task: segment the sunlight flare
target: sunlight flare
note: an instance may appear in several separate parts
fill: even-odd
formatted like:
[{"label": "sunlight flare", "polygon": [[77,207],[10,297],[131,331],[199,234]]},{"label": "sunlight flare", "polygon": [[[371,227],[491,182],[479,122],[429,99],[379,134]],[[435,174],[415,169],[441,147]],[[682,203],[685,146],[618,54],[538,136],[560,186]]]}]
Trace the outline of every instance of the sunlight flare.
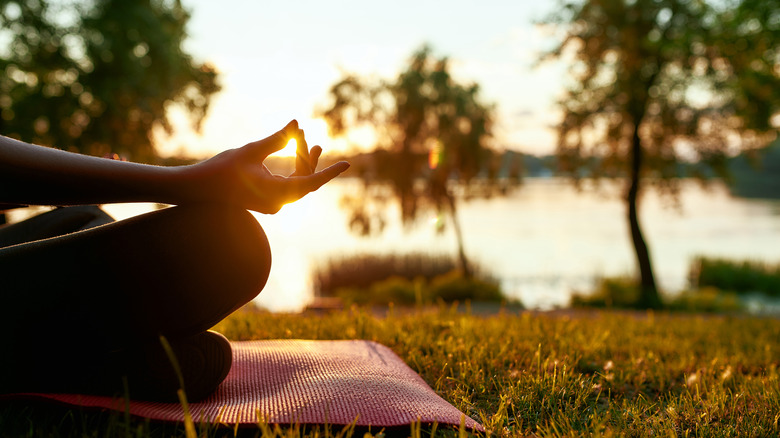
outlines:
[{"label": "sunlight flare", "polygon": [[289,140],[287,144],[283,149],[276,153],[276,155],[283,156],[291,157],[296,156],[297,146],[297,142],[294,138]]},{"label": "sunlight flare", "polygon": [[429,151],[428,162],[429,168],[432,170],[436,169],[442,161],[443,153],[443,146],[440,141],[436,141]]},{"label": "sunlight flare", "polygon": [[[329,137],[327,124],[323,119],[317,118],[298,118],[298,126],[302,129],[309,148],[318,145],[322,147],[325,153],[333,151],[335,144],[334,140]],[[296,139],[291,139],[283,149],[275,154],[278,156],[292,157],[296,156],[297,144]]]},{"label": "sunlight flare", "polygon": [[439,213],[437,213],[429,218],[429,224],[438,232],[444,231],[443,230],[445,226],[445,219],[443,215]]}]

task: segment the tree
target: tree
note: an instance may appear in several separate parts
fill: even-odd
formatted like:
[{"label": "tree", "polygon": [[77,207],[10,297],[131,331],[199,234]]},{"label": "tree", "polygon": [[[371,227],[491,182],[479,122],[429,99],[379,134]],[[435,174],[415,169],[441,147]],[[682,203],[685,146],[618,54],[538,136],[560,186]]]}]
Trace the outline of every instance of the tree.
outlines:
[{"label": "tree", "polygon": [[330,88],[331,105],[320,113],[328,123],[331,135],[340,136],[360,126],[368,126],[377,132],[377,144],[366,166],[356,166],[365,186],[362,196],[350,203],[352,216],[351,227],[363,234],[380,231],[385,221],[377,213],[383,209],[371,209],[371,202],[384,202],[389,196],[398,200],[403,225],[412,225],[422,211],[432,209],[451,218],[458,242],[458,260],[465,276],[471,275],[471,268],[465,253],[461,229],[457,217],[457,197],[462,196],[488,196],[500,189],[493,151],[490,145],[493,107],[480,102],[478,85],[457,83],[451,76],[447,58],[434,58],[429,47],[424,47],[413,54],[407,67],[394,81],[388,82],[347,75]]},{"label": "tree", "polygon": [[0,41],[10,41],[6,48],[0,49],[0,103],[0,132],[11,137],[93,155],[117,153],[139,160],[150,161],[155,157],[153,138],[156,128],[171,133],[167,111],[172,103],[180,104],[190,116],[194,127],[198,129],[208,109],[211,96],[220,89],[215,69],[210,65],[197,63],[181,48],[189,15],[179,1],[151,0],[97,0],[93,2],[57,2],[53,0],[31,0],[27,1],[0,1]]},{"label": "tree", "polygon": [[640,275],[640,307],[655,308],[661,305],[649,252],[639,222],[637,204],[643,181],[649,178],[667,193],[675,194],[678,188],[678,163],[687,160],[698,160],[725,177],[727,155],[733,150],[764,144],[776,134],[769,119],[778,112],[778,72],[780,13],[771,1],[745,0],[718,8],[701,0],[600,0],[570,1],[564,0],[560,13],[548,21],[566,29],[562,41],[547,57],[568,60],[573,57],[570,75],[573,80],[559,106],[562,111],[557,152],[563,171],[577,179],[582,175],[627,177],[627,217]]}]

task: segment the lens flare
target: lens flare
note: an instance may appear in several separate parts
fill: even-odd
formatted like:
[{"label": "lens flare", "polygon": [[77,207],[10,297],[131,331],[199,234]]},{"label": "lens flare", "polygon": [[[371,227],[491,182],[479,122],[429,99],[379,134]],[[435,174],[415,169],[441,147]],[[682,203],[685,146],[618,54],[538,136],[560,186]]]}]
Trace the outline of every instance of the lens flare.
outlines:
[{"label": "lens flare", "polygon": [[437,141],[431,148],[429,152],[428,160],[429,168],[433,170],[437,168],[441,162],[443,157],[443,148],[441,142]]},{"label": "lens flare", "polygon": [[438,232],[440,232],[444,230],[445,224],[445,219],[443,215],[439,213],[437,213],[429,218],[429,224]]}]

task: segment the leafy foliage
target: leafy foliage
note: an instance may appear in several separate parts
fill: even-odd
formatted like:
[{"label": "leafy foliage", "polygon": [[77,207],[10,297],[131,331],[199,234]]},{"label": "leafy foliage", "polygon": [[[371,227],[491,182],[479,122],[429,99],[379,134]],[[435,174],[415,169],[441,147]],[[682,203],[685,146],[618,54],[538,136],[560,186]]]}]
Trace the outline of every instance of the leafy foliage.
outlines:
[{"label": "leafy foliage", "polygon": [[455,210],[457,196],[489,196],[500,192],[503,186],[497,182],[498,162],[490,143],[494,108],[479,101],[479,87],[475,84],[461,84],[451,76],[447,58],[435,58],[428,47],[423,47],[412,56],[406,69],[392,82],[380,81],[348,75],[330,88],[330,106],[321,112],[333,136],[345,135],[351,130],[366,125],[377,132],[376,150],[372,161],[358,171],[366,186],[363,194],[345,202],[352,210],[351,227],[362,235],[381,231],[384,220],[374,218],[383,208],[371,209],[372,203],[384,203],[391,199],[398,199],[402,221],[406,225],[413,223],[423,211],[430,209],[449,214],[453,221],[459,241],[461,266],[464,271],[468,271]]},{"label": "leafy foliage", "polygon": [[689,277],[693,285],[700,288],[713,287],[723,290],[741,294],[752,293],[761,293],[775,297],[780,297],[780,265],[771,265],[755,261],[745,260],[731,260],[719,258],[703,257],[698,257],[691,266]]},{"label": "leafy foliage", "polygon": [[745,305],[741,302],[736,294],[732,292],[726,292],[714,287],[702,287],[704,288],[688,291],[684,291],[678,295],[667,300],[666,307],[671,310],[688,312],[727,313],[735,314],[744,311]]},{"label": "leafy foliage", "polygon": [[[589,176],[628,175],[627,164],[632,137],[636,131],[647,159],[643,174],[664,178],[676,178],[675,163],[692,159],[703,160],[722,172],[725,155],[730,149],[731,134],[740,134],[743,146],[760,146],[775,135],[769,119],[780,110],[780,75],[775,66],[780,55],[780,12],[764,1],[742,1],[734,8],[720,10],[704,1],[674,0],[592,0],[583,2],[566,2],[564,19],[571,23],[564,41],[550,56],[563,57],[566,50],[573,50],[576,58],[571,71],[573,82],[561,104],[564,116],[559,128],[558,153],[564,169],[574,173],[587,163],[600,166],[589,170]],[[585,161],[589,156],[609,157],[605,160]]]},{"label": "leafy foliage", "polygon": [[99,0],[92,2],[58,2],[51,0],[17,1],[0,1],[0,24],[2,41],[9,41],[8,46],[0,49],[0,117],[0,132],[11,137],[93,155],[117,153],[140,160],[152,160],[155,155],[152,138],[157,127],[170,134],[171,128],[167,113],[171,104],[179,104],[191,118],[194,127],[198,128],[208,109],[211,96],[220,89],[214,67],[196,62],[182,48],[189,15],[178,0]]},{"label": "leafy foliage", "polygon": [[[471,277],[467,278],[458,270],[454,270],[448,273],[435,277],[429,283],[422,277],[418,277],[411,280],[400,276],[393,276],[374,283],[368,288],[364,289],[349,287],[337,289],[335,293],[345,304],[376,305],[398,305],[402,306],[427,305],[440,302],[445,303],[499,303],[507,301],[496,280]],[[511,304],[517,308],[521,307],[520,303],[515,300]]]},{"label": "leafy foliage", "polygon": [[445,274],[457,268],[450,257],[428,253],[380,254],[368,254],[364,253],[338,257],[331,257],[316,266],[312,274],[315,294],[319,296],[332,296],[339,288],[350,288],[365,289],[369,288],[374,284],[392,277],[399,277],[412,281],[417,278],[422,278],[427,282],[440,275]]},{"label": "leafy foliage", "polygon": [[660,304],[649,253],[638,219],[637,204],[641,178],[652,176],[659,187],[672,194],[677,192],[678,163],[696,159],[724,176],[727,156],[734,149],[761,146],[777,135],[771,121],[779,110],[780,71],[776,68],[780,49],[780,10],[768,2],[753,0],[711,3],[701,0],[586,0],[561,2],[560,13],[549,20],[566,27],[560,45],[546,56],[572,61],[570,86],[560,105],[563,115],[558,127],[559,138],[557,152],[562,169],[576,180],[583,175],[594,177],[612,176],[627,177],[628,218],[641,278],[640,301],[651,308]]},{"label": "leafy foliage", "polygon": [[[570,306],[575,309],[636,309],[641,308],[639,291],[635,279],[628,277],[600,278],[594,290],[586,293],[574,292],[571,297]],[[723,313],[736,314],[745,311],[745,306],[735,293],[710,286],[704,286],[682,291],[673,295],[664,296],[664,308],[671,311],[693,312],[700,313]]]},{"label": "leafy foliage", "polygon": [[594,290],[588,293],[577,292],[573,292],[571,297],[570,304],[571,308],[603,308],[626,309],[634,309],[638,307],[639,293],[635,279],[628,277],[606,277],[599,280]]},{"label": "leafy foliage", "polygon": [[747,151],[731,159],[729,166],[730,173],[729,188],[734,195],[742,197],[775,199],[780,198],[780,140],[776,140],[765,148]]},{"label": "leafy foliage", "polygon": [[390,303],[404,306],[458,301],[491,302],[507,301],[499,286],[499,282],[477,265],[472,266],[473,271],[471,277],[465,277],[450,257],[425,253],[410,253],[406,254],[357,254],[341,258],[332,258],[314,270],[315,293],[319,296],[338,297],[346,303],[386,305]]}]

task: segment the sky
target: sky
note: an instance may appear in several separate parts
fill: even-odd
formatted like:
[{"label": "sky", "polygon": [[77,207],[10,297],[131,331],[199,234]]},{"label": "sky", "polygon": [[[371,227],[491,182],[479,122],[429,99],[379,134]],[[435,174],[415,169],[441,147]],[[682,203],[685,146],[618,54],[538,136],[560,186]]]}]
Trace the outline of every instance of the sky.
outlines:
[{"label": "sky", "polygon": [[[557,2],[546,0],[492,0],[470,1],[397,0],[380,2],[364,0],[305,1],[215,0],[182,0],[191,15],[185,49],[199,61],[213,63],[220,73],[223,89],[214,99],[201,136],[181,128],[176,136],[159,143],[164,155],[182,152],[202,157],[270,135],[294,117],[305,131],[309,145],[320,144],[326,150],[343,151],[353,144],[366,148],[371,146],[369,138],[329,139],[325,122],[314,118],[315,108],[327,106],[329,88],[347,72],[392,79],[403,69],[412,53],[424,44],[430,45],[437,57],[448,56],[453,76],[463,83],[477,82],[481,88],[483,102],[497,105],[497,121],[494,130],[497,146],[537,154],[551,153],[554,149],[555,135],[551,128],[556,121],[555,100],[560,96],[565,69],[557,64],[535,65],[539,53],[551,46],[551,41],[534,22],[543,19]],[[174,113],[174,122],[183,127],[185,118]]]}]

